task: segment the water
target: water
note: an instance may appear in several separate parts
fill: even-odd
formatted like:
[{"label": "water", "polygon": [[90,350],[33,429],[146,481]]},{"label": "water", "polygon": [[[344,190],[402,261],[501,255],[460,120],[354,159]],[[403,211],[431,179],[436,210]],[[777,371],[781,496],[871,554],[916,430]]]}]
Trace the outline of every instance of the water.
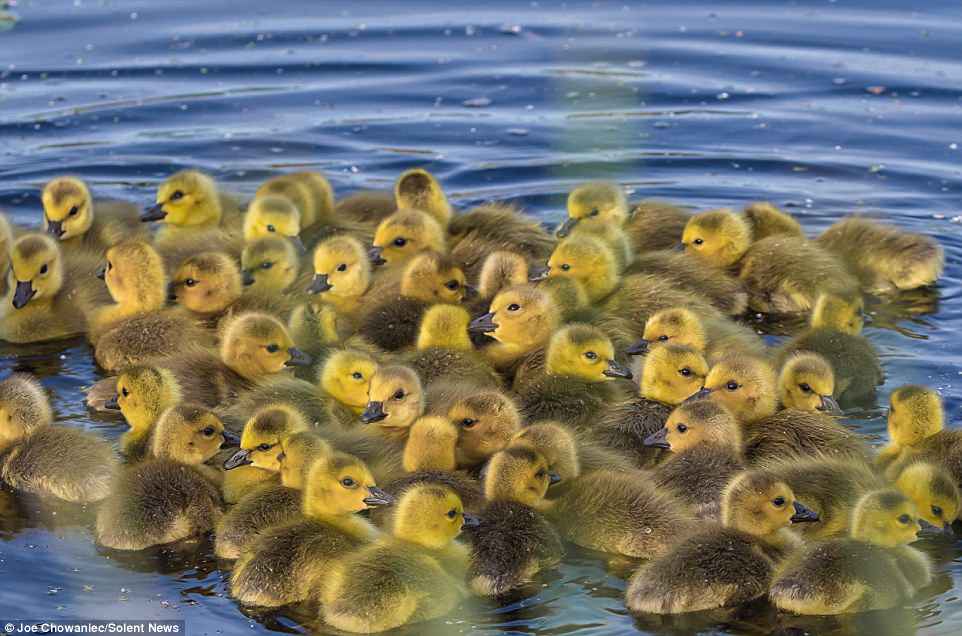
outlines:
[{"label": "water", "polygon": [[[709,3],[489,2],[433,7],[429,3],[252,1],[168,2],[20,0],[17,22],[0,36],[0,203],[20,224],[37,225],[41,183],[60,173],[77,173],[93,183],[98,194],[148,203],[157,181],[181,167],[196,166],[213,173],[231,189],[248,194],[268,175],[295,167],[322,170],[341,192],[389,186],[401,169],[422,165],[437,173],[459,207],[491,199],[516,200],[548,222],[561,219],[565,192],[582,179],[604,177],[629,185],[637,196],[659,196],[704,209],[766,198],[787,207],[812,234],[851,211],[865,212],[941,239],[949,264],[936,296],[873,305],[874,321],[866,333],[882,354],[888,376],[879,403],[900,383],[917,382],[939,387],[953,416],[960,407],[960,226],[962,79],[962,14],[958,2],[903,3],[881,0]],[[311,615],[295,611],[245,615],[227,595],[224,577],[206,541],[124,557],[97,551],[90,539],[89,510],[51,510],[4,493],[0,501],[0,618],[86,617],[184,619],[193,634],[309,630]],[[478,602],[431,626],[431,632],[569,634],[726,632],[762,633],[799,627],[822,633],[959,633],[962,613],[956,590],[962,582],[962,544],[945,541],[924,544],[939,564],[937,581],[910,607],[840,622],[792,619],[759,605],[731,613],[675,619],[632,619],[620,600],[630,566],[578,551],[530,593],[500,604]],[[116,438],[120,422],[91,416],[82,404],[81,388],[99,376],[85,343],[76,341],[41,346],[0,348],[0,369],[33,371],[53,391],[59,420]],[[858,413],[850,422],[874,440],[884,433],[883,411]]]}]

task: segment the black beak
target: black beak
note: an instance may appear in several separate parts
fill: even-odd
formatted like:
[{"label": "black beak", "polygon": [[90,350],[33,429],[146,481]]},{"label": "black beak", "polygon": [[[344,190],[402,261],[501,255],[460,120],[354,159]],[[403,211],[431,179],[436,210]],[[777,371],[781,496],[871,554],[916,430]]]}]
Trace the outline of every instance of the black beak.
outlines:
[{"label": "black beak", "polygon": [[291,366],[295,367],[300,366],[309,366],[312,362],[312,357],[308,354],[295,347],[291,347],[287,350],[290,356],[289,360],[285,362],[285,366]]},{"label": "black beak", "polygon": [[104,403],[103,407],[108,410],[113,410],[118,411],[120,410],[119,401],[118,402],[119,396],[115,394]]},{"label": "black beak", "polygon": [[818,410],[834,415],[842,415],[843,412],[838,402],[831,396],[821,396],[821,403]]},{"label": "black beak", "polygon": [[253,274],[250,270],[243,270],[241,273],[242,278],[242,282],[244,286],[249,286],[255,284],[255,278]]},{"label": "black beak", "polygon": [[670,450],[671,446],[667,439],[668,429],[664,427],[647,436],[643,441],[644,446],[648,447],[659,448]]},{"label": "black beak", "polygon": [[630,369],[620,364],[613,359],[608,361],[608,366],[602,373],[605,377],[617,378],[632,379],[633,375]]},{"label": "black beak", "polygon": [[683,243],[679,243],[673,247],[672,250],[675,251],[680,252],[684,252],[687,246]]},{"label": "black beak", "polygon": [[177,284],[174,282],[169,282],[167,289],[167,297],[169,302],[177,302]]},{"label": "black beak", "polygon": [[378,246],[371,246],[368,251],[368,257],[372,265],[376,267],[379,266],[384,265],[386,262],[382,257],[383,248]]},{"label": "black beak", "polygon": [[646,356],[649,351],[650,340],[642,339],[628,347],[625,351],[626,355],[639,356]]},{"label": "black beak", "polygon": [[368,489],[370,496],[364,498],[363,503],[370,507],[388,506],[395,503],[395,498],[386,492],[375,486],[370,486]]},{"label": "black beak", "polygon": [[140,218],[141,222],[147,222],[163,220],[166,216],[166,213],[163,209],[163,203],[156,203],[156,204],[148,208],[141,214]]},{"label": "black beak", "polygon": [[464,292],[463,299],[467,300],[477,298],[479,294],[478,288],[472,285],[464,284]]},{"label": "black beak", "polygon": [[360,416],[361,421],[366,424],[377,422],[386,418],[387,416],[383,409],[383,402],[377,401],[372,401],[367,404],[365,409]]},{"label": "black beak", "polygon": [[554,472],[548,472],[549,480],[549,485],[553,485],[558,483],[563,480],[558,473]]},{"label": "black beak", "polygon": [[306,248],[300,236],[296,235],[289,238],[300,254],[304,254],[306,252]]},{"label": "black beak", "polygon": [[481,520],[478,516],[467,513],[463,513],[463,523],[462,528],[478,528],[481,524]]},{"label": "black beak", "polygon": [[23,308],[34,296],[37,291],[33,289],[31,281],[17,281],[15,291],[12,300],[13,308],[18,309]]},{"label": "black beak", "polygon": [[307,291],[312,294],[316,294],[328,291],[332,289],[332,285],[328,282],[328,274],[315,274],[310,285],[308,287]]},{"label": "black beak", "polygon": [[225,470],[231,470],[242,466],[251,464],[253,462],[250,458],[250,450],[242,449],[236,452],[224,462],[223,466]]},{"label": "black beak", "polygon": [[569,217],[561,225],[556,232],[556,236],[563,238],[567,237],[580,220],[580,219],[573,218]]},{"label": "black beak", "polygon": [[550,267],[546,266],[536,266],[529,269],[529,273],[528,278],[529,282],[538,282],[546,280],[549,277]]},{"label": "black beak", "polygon": [[487,333],[495,331],[498,327],[498,324],[493,321],[494,313],[489,312],[475,318],[469,323],[468,330],[473,333]]},{"label": "black beak", "polygon": [[708,398],[713,390],[706,387],[704,387],[698,391],[687,398],[684,402],[687,403],[693,402],[699,400]]},{"label": "black beak", "polygon": [[806,507],[797,501],[793,502],[795,513],[791,518],[791,523],[798,523],[815,522],[819,521],[819,517],[818,513]]},{"label": "black beak", "polygon": [[47,233],[55,238],[59,239],[64,234],[63,225],[63,221],[52,221],[48,219],[47,222]]},{"label": "black beak", "polygon": [[105,280],[106,272],[106,265],[103,265],[98,269],[96,273],[96,277],[101,280]]},{"label": "black beak", "polygon": [[240,446],[240,437],[236,434],[225,429],[222,433],[223,441],[221,445],[221,449],[228,448],[235,448]]}]

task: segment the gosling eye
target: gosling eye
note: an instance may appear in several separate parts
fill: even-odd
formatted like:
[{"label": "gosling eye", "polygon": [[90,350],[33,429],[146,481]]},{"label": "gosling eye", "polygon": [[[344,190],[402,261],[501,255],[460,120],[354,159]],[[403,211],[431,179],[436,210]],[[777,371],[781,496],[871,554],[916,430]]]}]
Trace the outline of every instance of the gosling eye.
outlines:
[{"label": "gosling eye", "polygon": [[517,311],[520,309],[520,305],[515,303],[511,303],[513,304],[508,305],[507,310],[513,312]]},{"label": "gosling eye", "polygon": [[182,191],[178,190],[171,194],[169,198],[170,201],[175,201],[179,200],[183,198],[184,194]]},{"label": "gosling eye", "polygon": [[399,238],[394,239],[393,244],[397,247],[403,247],[407,244],[407,240],[401,237],[397,237]]},{"label": "gosling eye", "polygon": [[336,271],[341,272],[343,272],[347,270],[347,265],[343,263],[341,263],[336,267]]},{"label": "gosling eye", "polygon": [[273,266],[273,262],[267,261],[261,263],[260,268],[266,270],[270,269]]},{"label": "gosling eye", "polygon": [[106,266],[107,271],[111,270],[113,267],[111,262],[109,261],[107,261]]},{"label": "gosling eye", "polygon": [[405,394],[403,390],[398,390],[393,394],[393,399],[400,401],[401,400],[405,397]]},{"label": "gosling eye", "polygon": [[664,334],[658,336],[657,340],[663,342],[665,342],[669,340],[669,336]]},{"label": "gosling eye", "polygon": [[446,283],[445,282],[445,287],[450,290],[456,290],[460,287],[460,283],[456,280],[451,280]]},{"label": "gosling eye", "polygon": [[686,367],[683,368],[679,370],[679,372],[683,377],[688,377],[692,375],[692,372],[690,368]]},{"label": "gosling eye", "polygon": [[346,477],[341,479],[340,483],[346,488],[352,489],[357,486],[357,482],[350,477]]},{"label": "gosling eye", "polygon": [[39,273],[42,275],[46,274],[48,271],[48,266],[49,265],[45,264],[40,268]]},{"label": "gosling eye", "polygon": [[266,346],[266,350],[270,353],[275,353],[280,350],[279,349],[280,347],[276,343],[272,343]]},{"label": "gosling eye", "polygon": [[477,424],[477,420],[470,418],[463,418],[460,423],[462,427],[467,428],[471,428]]},{"label": "gosling eye", "polygon": [[729,381],[726,385],[727,390],[732,391],[734,391],[738,389],[740,385],[736,382],[734,381]]},{"label": "gosling eye", "polygon": [[184,282],[184,284],[188,287],[192,287],[196,285],[198,281],[192,278],[187,278]]},{"label": "gosling eye", "polygon": [[123,397],[125,397],[129,396],[129,390],[125,387],[121,389],[121,393]]},{"label": "gosling eye", "polygon": [[77,206],[72,206],[68,212],[68,216],[76,216],[79,212],[79,207]]},{"label": "gosling eye", "polygon": [[697,238],[693,240],[693,244],[701,246],[704,242],[703,239],[699,238]]},{"label": "gosling eye", "polygon": [[689,427],[685,424],[681,423],[676,426],[676,430],[680,433],[684,433],[687,432],[688,428]]},{"label": "gosling eye", "polygon": [[450,519],[455,519],[457,515],[457,513],[456,509],[452,509],[447,512],[447,517]]},{"label": "gosling eye", "polygon": [[594,217],[598,216],[600,214],[600,210],[597,208],[592,208],[589,213],[589,216]]},{"label": "gosling eye", "polygon": [[934,505],[931,508],[932,514],[936,517],[941,518],[943,514],[943,510],[940,506]]},{"label": "gosling eye", "polygon": [[570,271],[571,267],[570,264],[565,263],[560,266],[560,269],[564,271]]},{"label": "gosling eye", "polygon": [[537,478],[542,479],[546,477],[547,477],[547,472],[546,470],[542,468],[537,471],[535,475]]},{"label": "gosling eye", "polygon": [[360,372],[356,371],[352,373],[352,378],[356,380],[362,380],[364,375]]},{"label": "gosling eye", "polygon": [[773,505],[778,508],[780,508],[784,506],[786,502],[784,497],[780,496],[778,496],[772,500]]},{"label": "gosling eye", "polygon": [[583,355],[589,360],[593,360],[591,361],[597,360],[598,356],[596,352],[592,351],[588,351]]},{"label": "gosling eye", "polygon": [[797,386],[805,393],[812,393],[813,391],[810,385],[806,383],[801,383]]},{"label": "gosling eye", "polygon": [[266,451],[270,450],[272,446],[267,443],[263,443],[258,446],[258,449],[262,451]]},{"label": "gosling eye", "polygon": [[209,426],[202,430],[203,435],[207,437],[210,437],[214,435],[215,431],[214,427],[210,426]]},{"label": "gosling eye", "polygon": [[898,517],[898,522],[903,525],[906,525],[910,523],[912,519],[911,519],[910,515],[906,514],[903,514]]},{"label": "gosling eye", "polygon": [[272,233],[276,232],[276,229],[274,225],[272,224],[268,224],[266,227],[267,231]]}]

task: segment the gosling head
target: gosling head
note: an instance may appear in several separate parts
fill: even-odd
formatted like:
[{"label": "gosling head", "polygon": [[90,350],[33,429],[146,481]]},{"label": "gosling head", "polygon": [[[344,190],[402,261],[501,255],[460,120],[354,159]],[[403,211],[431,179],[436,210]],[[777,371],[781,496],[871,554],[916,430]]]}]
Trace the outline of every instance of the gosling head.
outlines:
[{"label": "gosling head", "polygon": [[334,302],[360,298],[369,288],[371,281],[371,264],[363,246],[357,239],[347,235],[341,235],[327,239],[316,246],[313,256],[314,277],[307,290],[322,299],[330,299]]},{"label": "gosling head", "polygon": [[938,529],[945,529],[958,518],[960,510],[960,492],[955,480],[943,467],[926,461],[916,461],[903,468],[895,482],[895,487],[915,504],[919,516],[921,520]]},{"label": "gosling head", "polygon": [[56,240],[68,240],[85,234],[90,228],[94,219],[93,201],[89,189],[84,181],[75,177],[65,176],[53,179],[45,185],[41,197],[44,212],[43,223],[45,231]]},{"label": "gosling head", "polygon": [[299,236],[301,225],[301,215],[299,210],[288,198],[277,195],[266,195],[253,198],[249,205],[243,219],[243,234],[245,242],[249,242],[262,238],[273,236],[284,237],[297,245],[302,246]]},{"label": "gosling head", "polygon": [[442,253],[446,252],[446,241],[443,227],[431,215],[416,209],[401,209],[382,221],[376,230],[372,247],[369,251],[369,258],[374,266],[386,264],[393,266],[404,263],[423,250],[432,250]]},{"label": "gosling head", "polygon": [[560,314],[552,297],[546,292],[532,285],[520,285],[500,292],[491,303],[488,313],[474,319],[469,326],[471,331],[486,334],[504,344],[512,345],[523,351],[531,351],[540,347],[547,341],[560,323]]},{"label": "gosling head", "polygon": [[470,313],[462,307],[457,305],[438,304],[431,307],[423,314],[419,330],[417,342],[417,349],[441,348],[459,351],[470,351],[474,348],[469,335]]},{"label": "gosling head", "polygon": [[150,430],[163,412],[167,409],[181,402],[181,388],[175,377],[169,370],[160,367],[140,366],[125,369],[117,378],[116,386],[117,396],[107,403],[107,408],[120,410],[131,430],[138,434],[142,434]]},{"label": "gosling head", "polygon": [[822,411],[834,414],[841,414],[841,409],[832,396],[835,388],[834,372],[830,364],[821,356],[812,352],[799,352],[787,359],[782,368],[778,380],[778,397],[783,407],[806,411]]},{"label": "gosling head", "polygon": [[300,267],[300,256],[291,241],[275,236],[269,236],[246,244],[241,255],[241,269],[242,283],[247,289],[267,293],[279,293],[288,289],[296,280]]},{"label": "gosling head", "polygon": [[117,304],[146,311],[154,311],[163,308],[167,301],[167,284],[163,260],[155,249],[148,243],[141,241],[129,241],[110,247],[106,253],[106,263],[102,272],[109,293]]},{"label": "gosling head", "polygon": [[896,490],[878,490],[866,494],[860,499],[853,510],[850,531],[852,538],[885,547],[892,548],[914,542],[921,528],[915,504],[906,496]]},{"label": "gosling head", "polygon": [[401,279],[400,290],[403,297],[415,299],[431,303],[460,303],[465,296],[467,288],[466,278],[462,269],[449,258],[435,251],[424,251],[414,256],[405,264]]},{"label": "gosling head", "polygon": [[820,294],[817,298],[810,317],[810,323],[813,328],[826,328],[833,329],[854,335],[860,334],[864,325],[864,302],[860,295],[848,297],[831,294]]},{"label": "gosling head", "polygon": [[486,501],[515,501],[536,509],[546,508],[545,496],[550,485],[561,480],[559,476],[551,471],[547,459],[535,450],[524,447],[510,447],[495,454],[487,466],[484,478],[484,492]]},{"label": "gosling head", "polygon": [[333,353],[328,357],[320,371],[319,378],[319,383],[323,391],[356,413],[361,414],[365,409],[368,403],[368,396],[372,379],[378,368],[377,362],[368,354],[357,350],[342,350]]},{"label": "gosling head", "polygon": [[721,520],[723,525],[759,537],[771,536],[793,523],[813,522],[818,520],[818,515],[796,500],[793,492],[787,484],[770,475],[760,471],[745,471],[738,474],[731,480],[722,493],[721,508]]},{"label": "gosling head", "polygon": [[224,311],[242,295],[242,281],[240,271],[234,260],[223,252],[203,252],[185,259],[173,274],[168,290],[169,300],[183,306],[193,312],[201,314],[216,314]]},{"label": "gosling head", "polygon": [[599,238],[588,234],[577,233],[558,244],[548,261],[548,278],[563,277],[575,279],[584,289],[590,302],[600,301],[612,293],[616,288],[620,280],[619,267],[616,257],[610,246]]},{"label": "gosling head", "polygon": [[452,471],[457,468],[456,455],[456,446],[458,439],[458,428],[445,417],[435,416],[425,416],[418,419],[410,428],[402,458],[402,466],[406,472],[429,471]]},{"label": "gosling head", "polygon": [[642,373],[640,393],[643,397],[670,405],[677,405],[699,392],[703,387],[708,371],[708,365],[703,356],[692,348],[678,345],[667,344],[656,348],[648,355]]},{"label": "gosling head", "polygon": [[479,520],[472,515],[465,513],[462,501],[454,491],[446,487],[438,485],[423,484],[407,489],[399,499],[393,521],[392,533],[394,537],[433,550],[440,550],[449,545],[460,533],[463,527],[471,527],[479,525]]},{"label": "gosling head", "polygon": [[629,216],[629,207],[624,191],[617,184],[610,182],[590,182],[573,189],[567,199],[568,217],[558,229],[556,234],[560,238],[566,238],[576,227],[583,228],[612,226],[619,227],[625,224]]},{"label": "gosling head", "polygon": [[361,421],[365,424],[375,424],[383,429],[395,431],[406,431],[424,411],[425,398],[421,383],[416,373],[407,366],[394,365],[378,367],[370,379],[367,404],[361,415]]},{"label": "gosling head", "polygon": [[247,379],[253,379],[282,372],[288,367],[309,365],[312,361],[308,355],[296,348],[285,326],[276,318],[270,315],[256,312],[246,312],[232,318],[223,331],[221,346],[221,358],[228,367]]},{"label": "gosling head", "polygon": [[676,307],[659,311],[649,317],[645,324],[643,339],[631,347],[627,352],[632,355],[645,355],[651,347],[667,343],[686,346],[704,354],[707,343],[707,334],[703,323],[700,317],[690,309],[682,307]]},{"label": "gosling head", "polygon": [[60,291],[64,279],[61,253],[58,244],[47,234],[29,233],[22,236],[14,242],[10,257],[9,284],[13,290],[12,303],[14,309],[23,309],[28,303],[51,300]]},{"label": "gosling head", "polygon": [[0,382],[0,451],[18,442],[35,430],[53,422],[53,413],[46,393],[39,381],[34,377],[23,374],[13,374]]},{"label": "gosling head", "polygon": [[777,408],[775,371],[767,361],[754,357],[733,355],[722,359],[712,367],[705,381],[705,391],[710,397],[726,407],[743,423],[749,423],[757,421],[774,414]]},{"label": "gosling head", "polygon": [[365,463],[356,457],[345,453],[336,452],[327,456],[317,459],[309,469],[303,494],[303,511],[306,516],[316,518],[333,518],[342,517],[371,508],[392,503],[394,499],[377,487],[373,476]]},{"label": "gosling head", "polygon": [[580,475],[580,461],[577,442],[571,431],[563,425],[555,422],[544,421],[531,424],[515,434],[509,444],[510,448],[520,447],[533,449],[546,458],[551,471],[558,474],[561,481],[567,482]]},{"label": "gosling head", "polygon": [[156,221],[176,226],[190,227],[207,226],[215,226],[220,223],[222,212],[221,201],[215,181],[210,176],[195,170],[184,170],[171,176],[158,187],[155,204],[147,209],[140,217],[143,222]]},{"label": "gosling head", "polygon": [[428,214],[442,226],[446,226],[452,215],[451,207],[445,194],[438,180],[430,173],[424,169],[416,168],[403,172],[398,178],[395,184],[395,196],[397,207],[401,209],[409,208],[419,210]]},{"label": "gosling head", "polygon": [[320,220],[325,222],[329,221],[334,210],[334,193],[331,184],[322,174],[315,172],[299,172],[279,175],[266,180],[255,193],[255,198],[272,195],[284,197],[293,203],[300,213],[302,227],[306,227]]},{"label": "gosling head", "polygon": [[246,422],[240,440],[240,449],[225,462],[224,467],[227,471],[247,464],[272,472],[277,472],[281,469],[278,457],[281,452],[281,442],[285,437],[308,429],[308,424],[300,413],[287,404],[273,404],[260,409]]},{"label": "gosling head", "polygon": [[507,396],[499,391],[488,390],[479,392],[455,401],[448,409],[446,416],[457,428],[459,432],[456,449],[457,463],[458,467],[471,467],[479,465],[496,452],[506,447],[512,438],[521,428],[521,417],[513,401]]},{"label": "gosling head", "polygon": [[236,445],[236,436],[226,433],[222,422],[212,411],[195,404],[180,404],[164,411],[155,425],[152,437],[152,455],[157,458],[171,459],[188,465],[198,465],[209,461],[225,445]]},{"label": "gosling head", "polygon": [[888,415],[888,431],[891,442],[900,447],[914,447],[927,438],[944,429],[944,418],[942,400],[937,392],[927,387],[916,385],[907,385],[895,389],[890,396],[890,405]]},{"label": "gosling head", "polygon": [[488,255],[483,262],[478,282],[478,294],[483,299],[491,299],[499,292],[508,287],[528,282],[529,272],[528,263],[524,257],[518,253],[505,251],[496,251]]},{"label": "gosling head", "polygon": [[687,223],[682,236],[682,244],[686,253],[691,254],[712,266],[720,268],[729,268],[739,261],[751,245],[753,239],[751,227],[743,217],[730,210],[724,209],[706,212],[692,216]]},{"label": "gosling head", "polygon": [[335,452],[332,446],[324,439],[312,431],[302,431],[283,438],[280,443],[280,452],[277,457],[282,486],[303,491],[308,473],[314,462],[330,456]]},{"label": "gosling head", "polygon": [[586,324],[572,324],[564,327],[553,334],[549,341],[546,352],[546,372],[550,375],[573,377],[590,383],[608,381],[618,378],[631,379],[633,375],[629,369],[615,360],[614,348],[610,340],[601,330]]},{"label": "gosling head", "polygon": [[664,427],[644,440],[645,446],[667,449],[677,454],[704,445],[728,449],[736,455],[741,455],[742,441],[741,430],[737,420],[725,407],[710,400],[698,400],[680,405],[671,413]]}]

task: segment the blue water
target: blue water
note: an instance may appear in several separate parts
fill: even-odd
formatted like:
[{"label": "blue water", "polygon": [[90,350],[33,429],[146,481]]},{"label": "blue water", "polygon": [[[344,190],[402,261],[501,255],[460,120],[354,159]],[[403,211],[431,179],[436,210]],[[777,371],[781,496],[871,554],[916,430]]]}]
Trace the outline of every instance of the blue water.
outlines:
[{"label": "blue water", "polygon": [[[19,224],[39,224],[39,188],[52,176],[75,172],[92,183],[97,194],[148,203],[158,181],[181,167],[201,167],[236,191],[248,194],[270,173],[301,167],[326,172],[339,192],[388,187],[403,168],[422,165],[437,173],[459,207],[491,199],[517,201],[549,223],[562,218],[565,193],[580,180],[603,177],[621,181],[641,196],[663,197],[701,209],[767,199],[787,207],[811,234],[855,210],[940,238],[949,262],[937,293],[872,305],[873,322],[865,332],[882,354],[888,378],[878,405],[896,385],[913,381],[938,387],[954,417],[962,401],[959,334],[962,170],[962,4],[857,0],[786,2],[510,2],[448,3],[233,1],[21,0],[0,23],[0,204]],[[224,576],[205,541],[121,558],[97,551],[90,540],[89,511],[52,510],[0,493],[0,618],[156,618],[186,620],[191,634],[310,631],[311,615],[294,610],[246,615],[226,594]],[[956,590],[962,582],[962,545],[947,540],[923,544],[939,564],[934,585],[910,607],[840,621],[810,621],[779,615],[762,605],[724,614],[673,619],[632,619],[620,600],[630,565],[579,552],[529,593],[502,603],[470,603],[450,618],[408,633],[586,634],[724,632],[950,634],[962,632],[962,610]],[[99,376],[85,343],[72,342],[34,347],[0,347],[0,371],[27,370],[43,376],[63,422],[117,437],[124,427],[86,412],[80,389]],[[883,408],[855,415],[850,422],[876,442],[884,432]]]}]

